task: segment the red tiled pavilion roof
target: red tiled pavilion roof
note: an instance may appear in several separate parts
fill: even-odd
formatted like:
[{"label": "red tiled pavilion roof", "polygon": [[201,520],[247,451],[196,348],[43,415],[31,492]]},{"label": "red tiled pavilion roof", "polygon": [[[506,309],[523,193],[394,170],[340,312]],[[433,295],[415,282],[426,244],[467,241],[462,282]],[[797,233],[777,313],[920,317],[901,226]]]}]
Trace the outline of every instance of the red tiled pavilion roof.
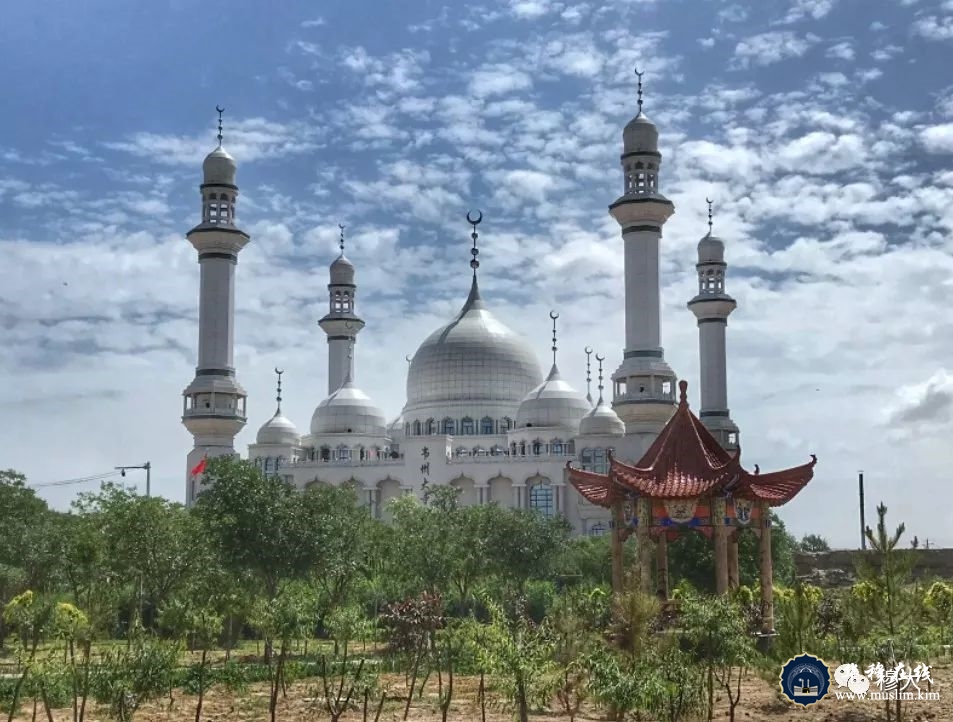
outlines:
[{"label": "red tiled pavilion roof", "polygon": [[569,480],[588,501],[604,506],[609,506],[613,489],[661,499],[690,498],[717,492],[731,493],[736,497],[764,501],[773,506],[783,504],[797,494],[813,476],[816,456],[808,464],[764,475],[748,472],[740,466],[740,452],[730,453],[724,449],[689,408],[687,400],[687,382],[680,381],[680,402],[675,413],[640,460],[631,465],[611,457],[608,475],[598,474],[569,467]]},{"label": "red tiled pavilion roof", "polygon": [[600,474],[572,468],[570,460],[567,465],[571,482],[580,494],[589,502],[600,506],[607,507],[611,504],[612,487],[608,475]]}]

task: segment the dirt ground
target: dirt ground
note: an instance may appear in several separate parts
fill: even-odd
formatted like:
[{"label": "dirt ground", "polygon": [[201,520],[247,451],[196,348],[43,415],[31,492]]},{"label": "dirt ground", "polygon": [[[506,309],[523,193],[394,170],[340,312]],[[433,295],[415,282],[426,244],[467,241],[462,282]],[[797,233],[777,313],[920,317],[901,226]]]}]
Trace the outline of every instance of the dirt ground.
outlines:
[{"label": "dirt ground", "polygon": [[[737,722],[879,722],[885,719],[884,702],[835,700],[832,694],[820,702],[807,708],[796,707],[780,698],[777,684],[751,674],[743,681],[741,702],[736,710]],[[251,685],[246,694],[239,696],[212,689],[206,697],[202,717],[205,722],[263,722],[269,719],[267,684]],[[953,664],[933,667],[934,689],[940,693],[940,701],[904,702],[904,722],[953,722]],[[314,722],[325,722],[330,718],[321,705],[315,680],[301,680],[289,686],[287,698],[280,701],[278,719],[285,721],[310,720]],[[135,718],[138,722],[193,722],[195,714],[195,697],[178,693],[171,711],[167,708],[168,700],[143,708]],[[481,719],[477,696],[478,679],[466,677],[455,681],[455,698],[450,717],[453,722],[477,722]],[[436,680],[431,680],[422,699],[413,701],[408,719],[417,722],[441,720],[436,697]],[[404,698],[388,702],[380,719],[384,722],[394,722],[403,718]],[[508,711],[493,704],[487,711],[487,722],[509,722],[514,716]],[[567,715],[551,713],[530,715],[534,722],[567,722]],[[403,677],[387,676],[384,681],[396,698],[403,692]],[[591,722],[607,719],[599,710],[585,709],[576,719],[580,722]],[[728,719],[728,702],[721,696],[716,703],[715,720]],[[54,722],[68,722],[72,719],[71,710],[56,710],[53,717]],[[108,719],[102,710],[94,708],[86,718],[89,722],[100,722]],[[359,722],[364,718],[358,708],[342,717],[342,722]],[[32,704],[15,720],[25,722],[32,719]],[[41,706],[37,711],[37,720],[46,720]]]}]

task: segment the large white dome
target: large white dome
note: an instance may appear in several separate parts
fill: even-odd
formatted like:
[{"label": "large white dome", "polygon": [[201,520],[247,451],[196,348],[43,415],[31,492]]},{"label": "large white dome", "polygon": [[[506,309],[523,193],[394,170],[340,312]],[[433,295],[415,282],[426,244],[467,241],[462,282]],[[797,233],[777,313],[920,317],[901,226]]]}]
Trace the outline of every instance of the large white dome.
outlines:
[{"label": "large white dome", "polygon": [[313,415],[310,428],[312,435],[317,436],[328,434],[349,434],[363,436],[375,436],[384,437],[386,432],[386,422],[384,416],[367,395],[358,389],[349,378],[345,384],[318,405]]},{"label": "large white dome", "polygon": [[470,402],[517,407],[527,393],[539,384],[542,378],[538,361],[531,347],[518,335],[498,320],[486,309],[474,277],[469,297],[461,311],[450,323],[436,330],[419,347],[410,364],[407,383],[407,400],[403,418],[409,419],[413,410],[443,406],[456,406]]},{"label": "large white dome", "polygon": [[536,427],[561,427],[576,431],[582,418],[591,411],[591,405],[571,385],[561,379],[557,366],[554,364],[547,379],[528,394],[522,402],[519,408],[516,421],[517,428]]}]

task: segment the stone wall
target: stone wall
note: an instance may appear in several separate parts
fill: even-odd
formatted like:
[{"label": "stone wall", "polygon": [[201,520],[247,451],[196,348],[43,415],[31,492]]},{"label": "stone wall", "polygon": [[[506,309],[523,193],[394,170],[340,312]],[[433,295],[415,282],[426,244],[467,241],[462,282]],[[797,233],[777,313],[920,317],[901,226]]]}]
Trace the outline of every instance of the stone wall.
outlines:
[{"label": "stone wall", "polygon": [[[794,560],[797,577],[808,583],[823,587],[850,586],[856,579],[857,560],[865,553],[858,550],[833,550],[828,552],[812,553],[794,553]],[[953,549],[905,549],[902,553],[915,555],[913,574],[915,579],[927,579],[940,578],[953,579]],[[869,551],[865,552],[874,564],[874,559]]]}]

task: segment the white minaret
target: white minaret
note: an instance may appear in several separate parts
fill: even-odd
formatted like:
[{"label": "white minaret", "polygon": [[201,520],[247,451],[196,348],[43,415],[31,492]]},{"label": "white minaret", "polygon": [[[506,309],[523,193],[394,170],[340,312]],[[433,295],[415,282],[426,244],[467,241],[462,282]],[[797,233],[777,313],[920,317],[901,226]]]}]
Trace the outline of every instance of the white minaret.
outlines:
[{"label": "white minaret", "polygon": [[699,242],[697,267],[699,286],[698,294],[687,304],[698,320],[700,367],[700,386],[701,400],[699,417],[723,447],[730,450],[738,449],[739,443],[738,428],[731,419],[727,401],[726,336],[727,319],[737,305],[735,300],[725,292],[725,280],[727,265],[724,259],[724,242],[712,234],[712,201],[706,199],[709,207],[708,212],[709,232]]},{"label": "white minaret", "polygon": [[340,224],[340,254],[330,266],[329,301],[329,311],[319,322],[320,327],[326,333],[329,347],[328,354],[328,394],[330,395],[344,385],[346,378],[354,378],[352,344],[356,342],[356,337],[366,323],[355,314],[355,300],[356,290],[354,265],[344,256],[344,226]]},{"label": "white minaret", "polygon": [[235,454],[234,438],[246,423],[246,392],[236,379],[234,363],[235,274],[239,251],[250,241],[249,236],[235,226],[235,211],[238,188],[235,183],[236,161],[222,148],[222,108],[217,108],[219,114],[218,147],[205,158],[203,165],[204,180],[200,187],[202,199],[202,218],[200,223],[187,233],[187,237],[198,253],[200,268],[198,363],[194,380],[184,391],[183,423],[193,436],[194,444],[187,461],[186,503],[191,505],[201,487],[190,472],[205,457]]},{"label": "white minaret", "polygon": [[675,374],[665,360],[660,331],[660,273],[659,248],[663,225],[674,212],[673,203],[658,192],[658,180],[661,156],[658,150],[658,130],[642,112],[642,73],[636,71],[638,78],[638,115],[626,125],[623,134],[624,147],[621,161],[624,171],[624,192],[608,209],[620,226],[624,245],[626,339],[623,362],[613,375],[613,408],[626,426],[626,437],[619,443],[618,452],[621,458],[638,459],[673,413],[675,402]]}]

